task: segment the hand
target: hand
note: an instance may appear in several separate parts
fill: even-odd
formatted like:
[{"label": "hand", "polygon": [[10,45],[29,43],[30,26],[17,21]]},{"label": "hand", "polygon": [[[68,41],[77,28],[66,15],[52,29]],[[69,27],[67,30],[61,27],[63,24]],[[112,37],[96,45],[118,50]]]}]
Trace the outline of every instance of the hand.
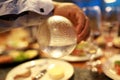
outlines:
[{"label": "hand", "polygon": [[88,24],[90,24],[87,22],[89,22],[88,18],[80,8],[76,5],[72,3],[63,3],[53,2],[54,6],[55,4],[54,13],[52,14],[56,15],[60,15],[65,17],[69,19],[73,24],[77,32],[78,43],[79,42],[83,40],[86,40],[88,37],[90,33],[90,28]]}]

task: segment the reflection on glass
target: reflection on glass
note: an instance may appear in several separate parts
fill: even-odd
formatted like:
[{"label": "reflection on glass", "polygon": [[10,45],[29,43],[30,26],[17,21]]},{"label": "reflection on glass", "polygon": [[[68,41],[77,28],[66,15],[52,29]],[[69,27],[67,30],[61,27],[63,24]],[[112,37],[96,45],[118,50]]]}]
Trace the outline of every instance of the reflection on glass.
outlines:
[{"label": "reflection on glass", "polygon": [[48,57],[58,58],[61,57],[65,56],[69,54],[73,51],[76,46],[77,42],[77,35],[75,30],[72,24],[68,19],[61,16],[53,16],[44,21],[42,25],[38,27],[36,27],[37,30],[36,31],[38,43],[39,43],[41,51],[46,54],[48,55]]},{"label": "reflection on glass", "polygon": [[90,20],[91,33],[91,37],[94,39],[98,37],[100,34],[99,29],[101,25],[101,11],[99,6],[92,6],[88,7],[84,7],[83,10],[89,18]]},{"label": "reflection on glass", "polygon": [[101,28],[102,33],[104,36],[107,43],[107,47],[108,45],[109,47],[113,45],[112,42],[113,38],[117,36],[117,31],[119,23],[118,21],[118,17],[117,13],[118,13],[117,7],[110,6],[106,6],[105,9],[104,16],[103,14],[102,27],[101,25],[102,30]]}]

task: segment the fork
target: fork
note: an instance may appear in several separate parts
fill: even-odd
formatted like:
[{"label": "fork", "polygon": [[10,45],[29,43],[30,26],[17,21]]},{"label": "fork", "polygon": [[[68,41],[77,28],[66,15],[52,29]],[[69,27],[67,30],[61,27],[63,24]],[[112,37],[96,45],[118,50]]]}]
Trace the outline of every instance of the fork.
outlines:
[{"label": "fork", "polygon": [[39,72],[36,76],[31,79],[33,80],[38,80],[44,76],[47,71],[48,70],[44,69],[43,70]]}]

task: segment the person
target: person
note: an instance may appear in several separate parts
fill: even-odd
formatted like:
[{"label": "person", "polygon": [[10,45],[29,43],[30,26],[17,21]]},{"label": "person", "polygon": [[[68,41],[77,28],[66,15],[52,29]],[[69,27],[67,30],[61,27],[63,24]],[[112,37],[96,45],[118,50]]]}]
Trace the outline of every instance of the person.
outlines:
[{"label": "person", "polygon": [[[72,24],[73,23],[76,30],[77,31],[78,41],[79,42],[88,38],[90,31],[89,23],[89,19],[88,18],[80,8],[76,5],[72,3],[68,3],[57,2],[49,0],[0,0],[0,33],[5,33],[3,32],[8,31],[15,28],[22,27],[20,28],[28,26],[29,27],[33,27],[41,23],[39,22],[42,22],[42,19],[48,16],[55,15],[60,15],[65,17],[71,20]],[[2,63],[12,61],[12,57],[10,56],[6,56],[0,56],[0,63]]]},{"label": "person", "polygon": [[58,15],[63,16],[69,19],[73,24],[75,28],[77,33],[78,41],[79,42],[88,38],[90,31],[89,23],[89,19],[88,18],[80,8],[81,7],[79,7],[73,3],[63,2],[59,2],[48,0],[2,0],[4,1],[0,1],[0,32],[2,32],[13,29],[13,28],[29,26],[35,26],[39,23],[42,22],[42,19],[48,16],[54,15]]},{"label": "person", "polygon": [[83,40],[86,40],[88,37],[90,33],[89,20],[88,18],[80,8],[76,5],[72,3],[59,3],[53,2],[53,3],[55,6],[54,11],[54,15],[61,15],[69,19],[70,21],[71,19],[71,21],[74,25],[77,32],[78,39],[78,43],[79,42]]}]

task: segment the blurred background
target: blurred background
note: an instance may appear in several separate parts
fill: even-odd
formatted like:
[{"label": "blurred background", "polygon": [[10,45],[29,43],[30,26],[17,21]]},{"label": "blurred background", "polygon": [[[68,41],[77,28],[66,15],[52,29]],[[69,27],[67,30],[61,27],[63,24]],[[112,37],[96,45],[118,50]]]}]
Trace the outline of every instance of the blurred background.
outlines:
[{"label": "blurred background", "polygon": [[[67,2],[74,3],[79,6],[88,17],[90,22],[89,21],[89,25],[91,28],[91,33],[87,41],[81,41],[81,43],[77,44],[77,46],[70,56],[73,56],[69,58],[66,58],[66,61],[70,61],[71,59],[71,64],[75,67],[81,68],[79,69],[85,68],[85,70],[82,70],[76,69],[76,71],[75,76],[79,79],[74,79],[77,80],[82,80],[84,79],[82,78],[88,78],[83,80],[87,80],[96,80],[96,77],[101,78],[101,79],[98,80],[112,80],[110,79],[102,78],[102,75],[101,76],[102,70],[102,66],[105,61],[114,55],[119,54],[120,57],[120,0],[54,0],[52,1],[64,2],[62,3]],[[29,27],[30,28],[26,27],[25,28],[21,28],[13,29],[9,31],[4,33],[0,33],[0,67],[4,67],[2,68],[0,68],[0,80],[6,80],[4,79],[8,72],[10,70],[15,66],[21,63],[32,60],[42,58],[49,57],[40,50],[38,42],[35,37],[37,35],[32,33],[34,31]],[[91,75],[91,72],[90,70],[89,72],[90,75],[88,75],[88,72],[89,71],[85,72],[86,71],[87,68],[96,69],[96,71],[98,67],[98,73],[100,75],[95,76]],[[109,65],[107,67],[110,66],[110,69],[108,69],[104,68],[109,71],[112,70],[113,70],[113,66]],[[82,79],[79,78],[80,76],[82,72],[84,77],[81,76]],[[5,0],[0,0],[0,2],[4,1]],[[84,71],[86,74],[87,73],[86,75],[83,73]],[[87,62],[91,64],[86,64]],[[103,52],[99,52],[99,50],[101,51]],[[77,74],[79,75],[76,76],[76,73]],[[94,79],[90,78],[93,77]],[[116,80],[120,80],[120,77],[119,79]],[[81,61],[80,62],[76,62],[79,61]],[[81,62],[82,60],[82,63],[79,63]],[[96,73],[97,72],[93,73],[96,74]],[[77,72],[80,71],[79,73]],[[110,71],[113,72],[115,71]],[[88,77],[85,76],[87,75]],[[75,51],[76,49],[76,53]],[[87,61],[86,59],[87,57]]]},{"label": "blurred background", "polygon": [[120,0],[54,0],[52,1],[67,2],[71,2],[77,4],[82,10],[83,8],[83,10],[88,17],[89,17],[90,21],[90,28],[91,26],[94,33],[95,31],[96,36],[100,34],[99,32],[100,28],[104,26],[104,25],[109,27],[106,28],[115,28],[112,26],[118,25],[116,24],[120,22],[120,7],[119,9],[120,5]]},{"label": "blurred background", "polygon": [[[90,22],[91,32],[90,37],[87,39],[92,38],[89,40],[93,40],[90,42],[94,43],[103,48],[109,48],[113,46],[114,45],[120,48],[120,13],[120,0],[54,0],[52,1],[65,2],[69,2],[74,3],[80,7],[88,17]],[[32,32],[31,28],[24,28],[20,29],[22,28],[18,29],[14,29],[5,33],[1,33],[0,36],[0,56],[4,54],[2,53],[9,53],[11,57],[12,56],[15,57],[15,61],[17,62],[17,61],[19,62],[35,58],[38,54],[39,56],[39,46],[34,36],[34,34],[32,34]],[[16,57],[10,53],[14,53],[13,52],[18,56]],[[30,54],[28,54],[27,50],[30,50]],[[3,59],[0,57],[2,64]],[[34,52],[35,49],[38,52]],[[19,57],[18,54],[18,53],[20,53]],[[24,53],[25,53],[25,55],[21,54]],[[0,1],[4,1],[2,0],[0,0]],[[12,52],[10,51],[13,50]],[[17,49],[17,53],[16,51]],[[27,54],[27,58],[26,56]],[[10,61],[9,59],[8,61]],[[40,55],[41,57],[41,54]],[[31,56],[28,56],[29,55]]]}]

